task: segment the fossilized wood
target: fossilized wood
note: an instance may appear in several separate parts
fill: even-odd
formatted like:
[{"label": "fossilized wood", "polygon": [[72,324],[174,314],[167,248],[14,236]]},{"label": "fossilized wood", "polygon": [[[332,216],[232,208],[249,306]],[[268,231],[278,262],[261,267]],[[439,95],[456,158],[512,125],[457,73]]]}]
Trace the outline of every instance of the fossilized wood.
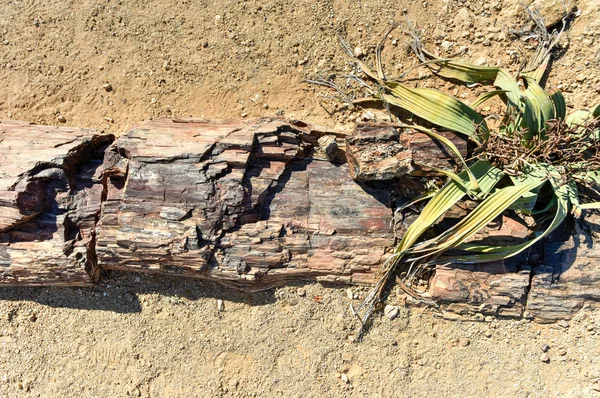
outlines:
[{"label": "fossilized wood", "polygon": [[[534,270],[527,305],[528,312],[540,322],[552,322],[562,319],[569,319],[585,306],[593,308],[600,308],[600,248],[594,244],[598,240],[578,227],[576,232],[563,242],[549,242],[545,244],[544,264]],[[590,217],[597,228],[600,218],[596,217]]]},{"label": "fossilized wood", "polygon": [[104,166],[108,189],[98,227],[97,250],[99,264],[106,269],[179,274],[223,281],[253,289],[263,288],[292,280],[306,279],[353,282],[372,281],[374,269],[381,264],[394,240],[390,227],[392,215],[389,185],[369,186],[352,182],[347,166],[312,160],[310,155],[317,137],[308,130],[278,121],[241,122],[237,121],[207,122],[156,120],[138,125],[120,137],[108,151]]},{"label": "fossilized wood", "polygon": [[103,149],[115,138],[111,135],[102,134],[97,130],[53,127],[33,125],[23,122],[1,122],[0,127],[0,285],[84,285],[92,283],[98,276],[94,250],[94,231],[99,212],[103,188],[97,172],[102,163]]},{"label": "fossilized wood", "polygon": [[430,293],[432,298],[440,303],[445,310],[462,315],[477,314],[519,317],[523,314],[529,283],[530,269],[513,262],[509,264],[497,262],[483,264],[471,265],[448,265],[438,266],[430,284]]},{"label": "fossilized wood", "polygon": [[[479,264],[452,264],[452,255],[447,255],[448,262],[437,266],[430,282],[429,291],[431,297],[440,303],[443,309],[460,314],[476,314],[518,317],[523,315],[529,287],[530,274],[532,265],[538,264],[540,260],[539,249],[536,245],[532,250],[505,261]],[[520,243],[528,238],[530,232],[525,224],[520,222],[515,218],[501,216],[477,234],[473,239],[482,243],[493,244],[512,245]]]},{"label": "fossilized wood", "polygon": [[[140,123],[117,139],[94,130],[37,126],[19,122],[0,123],[0,223],[0,285],[87,285],[96,280],[100,269],[171,274],[210,279],[249,290],[259,290],[291,281],[310,280],[365,284],[373,282],[395,241],[394,230],[400,236],[415,217],[409,216],[401,222],[393,219],[393,208],[423,188],[419,179],[412,177],[426,170],[415,167],[415,162],[436,167],[451,167],[444,151],[426,135],[378,125],[359,126],[353,138],[302,124],[277,120],[217,121],[161,119]],[[598,251],[591,243],[597,231],[593,227],[591,236],[581,232],[567,241],[541,244],[510,261],[473,266],[453,265],[451,256],[435,269],[428,292],[447,311],[470,315],[528,316],[542,322],[568,318],[585,305],[597,307],[600,300],[600,270],[597,265]],[[528,221],[507,214],[478,233],[474,239],[492,244],[515,244],[529,238]],[[349,163],[323,161],[318,155],[329,142],[341,144],[337,151],[347,150]],[[443,224],[464,216],[473,206],[467,200],[451,210]],[[391,143],[395,165],[389,169],[384,157],[391,154],[377,148]],[[463,153],[467,145],[449,134]]]},{"label": "fossilized wood", "polygon": [[[390,125],[372,124],[360,125],[355,134],[346,137],[347,157],[352,177],[358,181],[379,181],[402,177],[409,174],[431,174],[431,170],[425,173],[421,170],[428,165],[437,168],[452,168],[455,164],[452,157],[441,144],[433,140],[425,134],[414,130],[398,128]],[[467,142],[451,132],[439,133],[452,141],[463,156],[467,154]]]}]

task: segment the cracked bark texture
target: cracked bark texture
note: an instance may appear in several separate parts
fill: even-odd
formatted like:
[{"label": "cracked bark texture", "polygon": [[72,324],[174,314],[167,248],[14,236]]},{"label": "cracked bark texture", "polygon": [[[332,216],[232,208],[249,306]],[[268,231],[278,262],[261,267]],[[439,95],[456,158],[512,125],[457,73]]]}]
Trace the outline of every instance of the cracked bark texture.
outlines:
[{"label": "cracked bark texture", "polygon": [[375,269],[386,259],[386,250],[394,244],[394,237],[390,227],[392,216],[389,186],[376,187],[353,183],[346,164],[337,165],[312,159],[313,146],[322,134],[305,126],[294,126],[281,121],[230,121],[156,120],[137,125],[118,139],[108,151],[103,166],[108,195],[102,205],[102,214],[97,230],[97,255],[100,266],[105,269],[176,274],[212,279],[250,289],[262,289],[291,280],[308,279],[333,282],[366,283],[373,280]]},{"label": "cracked bark texture", "polygon": [[[417,216],[409,216],[401,222],[393,219],[393,209],[424,189],[419,176],[430,173],[427,166],[452,167],[444,148],[424,134],[383,125],[360,125],[351,136],[281,120],[223,121],[157,119],[138,124],[117,139],[94,130],[38,126],[20,122],[0,123],[0,224],[0,285],[89,285],[98,279],[100,269],[181,275],[209,279],[247,290],[261,290],[291,281],[310,280],[358,284],[372,284],[396,239]],[[577,234],[541,244],[509,261],[468,266],[452,264],[451,255],[445,264],[437,266],[429,285],[429,293],[447,311],[467,315],[478,314],[533,318],[542,323],[569,318],[584,306],[597,306],[600,301],[600,272],[596,265],[599,255],[593,245],[595,229],[585,233],[580,227]],[[515,244],[529,238],[526,222],[506,214],[478,233],[476,239],[498,244]],[[334,164],[317,156],[327,148],[317,148],[322,141],[346,154],[349,162],[336,163],[338,155],[327,156]],[[474,205],[467,201],[454,207],[440,225],[465,215]],[[466,155],[466,144],[453,134],[444,133]]]},{"label": "cracked bark texture", "polygon": [[103,159],[103,149],[114,140],[114,136],[102,134],[98,130],[37,126],[22,122],[1,122],[0,127],[0,285],[87,285],[96,281],[99,275],[94,249],[94,232],[99,213],[103,188],[98,178]]},{"label": "cracked bark texture", "polygon": [[600,308],[600,250],[596,244],[598,240],[597,235],[600,230],[600,217],[594,213],[586,217],[585,223],[577,223],[573,234],[567,236],[566,240],[550,241],[544,245],[544,264],[534,269],[531,281],[531,289],[528,299],[528,311],[537,321],[547,323],[570,318],[584,307]]}]

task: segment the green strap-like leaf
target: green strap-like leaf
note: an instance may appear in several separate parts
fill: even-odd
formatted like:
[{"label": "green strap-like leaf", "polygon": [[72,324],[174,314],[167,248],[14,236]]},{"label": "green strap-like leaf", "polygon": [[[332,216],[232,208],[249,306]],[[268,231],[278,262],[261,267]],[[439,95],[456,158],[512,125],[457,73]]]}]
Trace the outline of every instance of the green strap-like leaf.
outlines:
[{"label": "green strap-like leaf", "polygon": [[526,129],[525,136],[525,140],[530,140],[539,133],[540,129],[539,120],[539,111],[531,100],[527,97],[523,97],[523,104],[524,102],[522,125]]},{"label": "green strap-like leaf", "polygon": [[525,78],[528,86],[524,94],[530,101],[534,109],[536,128],[538,132],[543,134],[545,127],[547,121],[555,118],[554,107],[554,103],[548,94],[539,85],[536,80],[530,77]]},{"label": "green strap-like leaf", "polygon": [[498,190],[487,198],[462,220],[453,227],[438,237],[422,243],[407,252],[415,254],[420,253],[426,256],[437,255],[445,251],[456,247],[469,239],[482,228],[498,216],[520,197],[527,192],[544,183],[545,180],[522,184],[519,186],[509,186]]},{"label": "green strap-like leaf", "polygon": [[581,204],[578,206],[580,209],[600,209],[600,202],[595,202],[591,203]]},{"label": "green strap-like leaf", "polygon": [[488,100],[496,96],[503,95],[501,94],[505,94],[509,91],[505,90],[492,90],[494,91],[490,91],[483,94],[473,102],[470,106],[472,109],[476,109]]},{"label": "green strap-like leaf", "polygon": [[589,111],[582,110],[578,110],[569,115],[566,119],[566,124],[570,127],[575,127],[584,125],[586,121],[592,117],[593,113]]},{"label": "green strap-like leaf", "polygon": [[[467,192],[462,185],[451,180],[445,186],[441,188],[423,209],[419,216],[408,228],[395,250],[395,255],[403,255],[405,251],[411,247],[427,229],[437,222],[440,217],[449,209],[457,203]],[[479,183],[481,195],[487,195],[504,175],[501,170],[497,169],[488,162],[484,161],[478,161],[470,167],[471,171]],[[468,178],[467,172],[464,171],[458,174],[466,184]]]},{"label": "green strap-like leaf", "polygon": [[411,88],[396,82],[386,82],[387,87],[390,89],[390,94],[382,94],[383,99],[389,103],[402,108],[436,125],[465,135],[471,138],[477,142],[481,142],[488,137],[489,131],[486,123],[482,116],[464,103],[453,97],[439,91],[427,88]]},{"label": "green strap-like leaf", "polygon": [[[547,173],[545,172],[543,167],[529,165],[525,165],[523,174],[516,176],[509,176],[514,185],[521,185],[527,183],[531,183],[547,179]],[[535,189],[526,193],[513,204],[510,209],[522,211],[526,213],[531,213],[537,202],[539,190],[541,189],[541,184]]]},{"label": "green strap-like leaf", "polygon": [[493,82],[497,77],[499,67],[488,67],[478,66],[459,60],[445,59],[432,57],[432,58],[428,63],[431,67],[430,69],[437,75],[445,78],[457,80],[467,83]]},{"label": "green strap-like leaf", "polygon": [[564,121],[566,117],[566,103],[563,95],[560,90],[555,90],[550,93],[550,97],[554,105],[555,111],[555,115],[557,119]]},{"label": "green strap-like leaf", "polygon": [[499,67],[496,79],[494,81],[494,86],[507,91],[506,96],[508,100],[509,105],[518,109],[521,109],[521,103],[520,99],[522,95],[516,80],[505,70]]},{"label": "green strap-like leaf", "polygon": [[427,56],[431,58],[429,66],[433,73],[442,77],[461,81],[467,83],[479,83],[490,82],[500,89],[504,90],[509,103],[516,107],[520,107],[520,91],[517,83],[513,77],[503,68],[478,66],[459,60],[450,60],[437,58],[426,52]]},{"label": "green strap-like leaf", "polygon": [[487,246],[472,244],[464,244],[457,247],[459,249],[478,252],[482,254],[458,256],[453,256],[451,260],[460,263],[477,263],[502,260],[516,255],[530,247],[548,235],[562,224],[568,214],[569,204],[572,193],[568,192],[573,188],[566,185],[555,188],[557,209],[552,222],[546,230],[535,238],[526,242],[517,245],[505,246]]}]

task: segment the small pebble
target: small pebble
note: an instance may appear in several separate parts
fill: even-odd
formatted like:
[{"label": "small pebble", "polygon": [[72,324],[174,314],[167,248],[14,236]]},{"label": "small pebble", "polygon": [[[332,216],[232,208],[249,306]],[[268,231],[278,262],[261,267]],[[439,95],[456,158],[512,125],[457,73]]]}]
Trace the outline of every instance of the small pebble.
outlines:
[{"label": "small pebble", "polygon": [[470,345],[470,339],[464,337],[459,339],[459,345],[462,347],[466,347]]},{"label": "small pebble", "polygon": [[374,113],[370,111],[365,111],[362,115],[362,120],[365,121],[374,121],[376,118]]},{"label": "small pebble", "polygon": [[66,118],[62,115],[58,115],[57,117],[57,121],[61,123],[65,123],[66,122]]},{"label": "small pebble", "polygon": [[304,297],[306,296],[306,292],[304,288],[299,288],[298,290],[297,288],[297,293],[300,297]]},{"label": "small pebble", "polygon": [[445,40],[439,45],[446,51],[450,51],[454,45],[455,44],[449,41]]},{"label": "small pebble", "polygon": [[559,348],[558,352],[560,356],[566,356],[567,354],[567,350],[565,348],[561,347],[562,348]]},{"label": "small pebble", "polygon": [[223,312],[224,310],[224,304],[223,300],[219,299],[217,301],[217,309],[219,312]]},{"label": "small pebble", "polygon": [[388,305],[386,305],[384,309],[384,314],[391,320],[395,319],[399,314],[399,310],[398,306]]},{"label": "small pebble", "polygon": [[352,300],[354,296],[354,294],[352,290],[353,289],[348,288],[346,291],[346,295],[348,299]]},{"label": "small pebble", "polygon": [[355,47],[354,51],[354,55],[358,58],[359,58],[364,55],[364,54],[363,50],[359,47]]},{"label": "small pebble", "polygon": [[489,331],[485,331],[484,334],[485,337],[490,338],[494,335],[493,334],[492,332],[488,330]]},{"label": "small pebble", "polygon": [[561,327],[566,329],[567,328],[569,327],[569,322],[565,320],[561,320],[557,322],[557,325]]},{"label": "small pebble", "polygon": [[490,316],[486,316],[485,318],[485,322],[492,322],[494,319],[494,317]]},{"label": "small pebble", "polygon": [[348,383],[350,382],[350,380],[348,376],[344,373],[342,375],[341,373],[341,378],[343,382]]},{"label": "small pebble", "polygon": [[488,63],[487,59],[484,57],[480,57],[475,61],[475,65],[478,66],[486,66]]},{"label": "small pebble", "polygon": [[107,83],[103,84],[103,87],[105,91],[109,92],[113,90],[113,88],[110,83]]},{"label": "small pebble", "polygon": [[545,353],[549,351],[550,347],[548,344],[544,344],[540,347],[542,351],[543,352]]},{"label": "small pebble", "polygon": [[133,293],[129,292],[128,292],[126,293],[125,293],[124,297],[127,303],[133,303],[135,300],[135,295]]},{"label": "small pebble", "polygon": [[540,356],[540,360],[545,363],[549,363],[550,362],[550,358],[548,354],[547,353],[544,353]]}]

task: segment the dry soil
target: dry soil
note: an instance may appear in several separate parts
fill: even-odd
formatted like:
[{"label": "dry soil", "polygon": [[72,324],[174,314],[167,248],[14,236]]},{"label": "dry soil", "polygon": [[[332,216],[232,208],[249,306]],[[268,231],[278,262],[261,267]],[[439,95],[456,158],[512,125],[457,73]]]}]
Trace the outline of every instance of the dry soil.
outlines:
[{"label": "dry soil", "polygon": [[[365,288],[344,288],[314,284],[290,286],[261,293],[245,294],[204,282],[151,276],[111,274],[93,289],[13,288],[0,290],[0,392],[3,396],[72,397],[210,397],[214,396],[391,397],[594,397],[600,392],[600,314],[584,309],[570,323],[542,325],[520,320],[489,319],[479,322],[456,322],[440,319],[424,308],[402,308],[398,317],[391,321],[379,312],[362,344],[352,341],[356,325],[348,306],[364,296]],[[337,43],[336,34],[342,30],[367,60],[372,59],[375,46],[392,21],[404,21],[406,13],[421,30],[427,48],[444,56],[462,52],[461,57],[479,64],[502,65],[514,71],[528,57],[530,42],[510,39],[510,31],[525,26],[522,2],[505,0],[479,2],[470,0],[380,1],[374,0],[268,1],[115,0],[5,0],[0,7],[0,119],[19,119],[37,123],[95,127],[118,133],[140,120],[158,116],[225,118],[280,116],[341,128],[378,116],[362,110],[352,110],[321,98],[324,91],[301,82],[321,70],[350,68]],[[547,86],[561,88],[573,110],[600,103],[600,1],[580,0],[581,14],[561,41],[564,49],[554,61]],[[394,76],[417,63],[407,50],[407,38],[400,27],[388,38],[384,52],[386,70]],[[469,101],[480,89],[449,85],[417,69],[411,81],[417,85],[443,88]],[[548,19],[563,1],[544,1],[544,12]],[[400,302],[393,292],[388,302]]]}]

